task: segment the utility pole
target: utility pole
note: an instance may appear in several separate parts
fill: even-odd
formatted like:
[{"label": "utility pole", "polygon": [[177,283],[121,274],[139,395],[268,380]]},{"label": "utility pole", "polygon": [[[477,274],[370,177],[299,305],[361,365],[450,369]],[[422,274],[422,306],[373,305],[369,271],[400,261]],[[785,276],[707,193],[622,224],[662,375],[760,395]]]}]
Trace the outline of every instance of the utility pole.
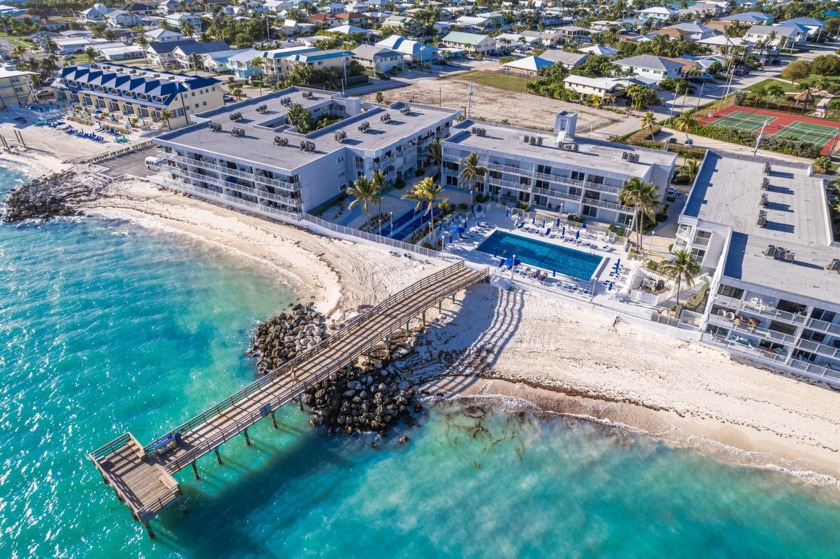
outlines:
[{"label": "utility pole", "polygon": [[468,96],[468,101],[466,114],[466,118],[469,119],[470,118],[471,108],[471,101],[473,93],[473,83],[471,82],[469,83]]},{"label": "utility pole", "polygon": [[701,82],[700,92],[699,92],[697,101],[695,109],[695,111],[699,110],[699,106],[702,98],[703,89],[705,84],[705,82]]},{"label": "utility pole", "polygon": [[759,134],[757,138],[755,148],[753,154],[754,158],[757,154],[757,152],[759,148],[765,129],[770,119],[766,119],[763,123]]}]

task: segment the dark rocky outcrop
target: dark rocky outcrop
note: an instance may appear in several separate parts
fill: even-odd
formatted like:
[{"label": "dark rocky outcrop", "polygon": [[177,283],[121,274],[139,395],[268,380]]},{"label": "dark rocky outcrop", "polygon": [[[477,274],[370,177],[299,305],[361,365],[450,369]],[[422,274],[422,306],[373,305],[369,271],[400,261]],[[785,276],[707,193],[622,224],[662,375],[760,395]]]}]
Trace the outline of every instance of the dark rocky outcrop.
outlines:
[{"label": "dark rocky outcrop", "polygon": [[[419,388],[403,380],[394,372],[386,369],[380,361],[374,365],[363,367],[350,367],[342,372],[334,373],[324,380],[309,388],[303,396],[303,403],[311,415],[310,425],[326,427],[331,434],[351,434],[376,432],[384,436],[389,428],[402,421],[410,423],[411,414],[420,412],[423,408],[417,398]],[[404,436],[399,438],[401,444],[407,441],[408,437]]]},{"label": "dark rocky outcrop", "polygon": [[92,200],[98,195],[104,185],[104,181],[90,174],[80,175],[73,171],[67,171],[38,178],[27,184],[12,190],[7,198],[4,222],[15,222],[27,219],[48,219],[52,217],[74,215],[77,207],[81,202]]},{"label": "dark rocky outcrop", "polygon": [[275,316],[260,324],[256,331],[254,343],[248,354],[257,358],[257,366],[260,374],[264,375],[292,359],[305,350],[315,346],[329,336],[325,317],[313,308],[311,303],[307,306],[300,304],[296,305],[288,312]]}]

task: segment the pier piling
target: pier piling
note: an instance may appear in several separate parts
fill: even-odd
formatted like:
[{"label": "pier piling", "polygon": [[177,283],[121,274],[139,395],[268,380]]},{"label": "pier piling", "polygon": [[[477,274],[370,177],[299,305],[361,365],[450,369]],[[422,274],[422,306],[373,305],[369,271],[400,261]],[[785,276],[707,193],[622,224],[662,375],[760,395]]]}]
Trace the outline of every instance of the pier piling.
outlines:
[{"label": "pier piling", "polygon": [[247,429],[243,429],[245,430],[243,431],[247,446],[251,446],[252,443],[251,443]]},{"label": "pier piling", "polygon": [[217,459],[218,464],[222,465],[223,463],[220,453],[219,448],[217,447],[213,450],[215,450],[215,454]]},{"label": "pier piling", "polygon": [[279,429],[276,419],[275,412],[273,411],[272,410],[271,415],[273,425],[275,429]]},{"label": "pier piling", "polygon": [[201,479],[197,468],[197,462],[195,461],[192,462],[192,467],[194,472],[194,476],[196,480],[200,480]]}]

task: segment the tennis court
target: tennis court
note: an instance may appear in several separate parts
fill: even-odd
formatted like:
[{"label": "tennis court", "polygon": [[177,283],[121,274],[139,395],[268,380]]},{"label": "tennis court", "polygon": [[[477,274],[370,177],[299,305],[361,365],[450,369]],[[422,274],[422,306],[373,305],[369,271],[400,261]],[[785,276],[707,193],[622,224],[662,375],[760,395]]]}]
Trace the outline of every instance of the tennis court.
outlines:
[{"label": "tennis court", "polygon": [[808,142],[819,146],[823,146],[832,140],[840,131],[835,127],[826,126],[804,122],[796,121],[786,126],[774,134],[773,136],[793,139]]},{"label": "tennis court", "polygon": [[726,127],[751,132],[755,132],[761,128],[765,121],[769,123],[774,122],[775,118],[763,115],[739,111],[734,111],[712,122],[714,126]]}]

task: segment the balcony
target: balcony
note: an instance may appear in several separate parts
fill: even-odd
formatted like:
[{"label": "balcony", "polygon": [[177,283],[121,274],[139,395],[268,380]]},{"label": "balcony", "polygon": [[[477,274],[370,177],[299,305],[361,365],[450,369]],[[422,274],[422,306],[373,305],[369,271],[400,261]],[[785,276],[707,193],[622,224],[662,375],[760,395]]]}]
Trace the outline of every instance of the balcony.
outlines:
[{"label": "balcony", "polygon": [[721,295],[716,295],[714,299],[714,303],[736,310],[744,310],[767,318],[774,319],[797,325],[805,325],[808,321],[807,317],[803,314],[792,313],[785,311],[781,311],[757,301],[746,301]]},{"label": "balcony", "polygon": [[795,344],[799,338],[795,336],[779,332],[766,328],[760,328],[745,321],[739,321],[736,325],[736,321],[727,317],[713,314],[709,316],[709,324],[720,326],[730,329],[732,331],[742,333],[772,342],[788,344]]},{"label": "balcony", "polygon": [[828,345],[813,341],[807,340],[800,340],[797,345],[798,348],[808,352],[831,358],[836,358],[840,359],[840,349]]},{"label": "balcony", "polygon": [[259,174],[216,164],[201,160],[170,154],[162,154],[167,159],[179,163],[190,165],[196,168],[218,172],[219,174],[245,179],[265,186],[269,186],[290,191],[297,191],[301,188],[299,183],[293,183],[270,178],[264,176]]},{"label": "balcony", "polygon": [[810,329],[839,336],[840,336],[840,325],[827,322],[811,318],[807,320],[806,326]]}]

